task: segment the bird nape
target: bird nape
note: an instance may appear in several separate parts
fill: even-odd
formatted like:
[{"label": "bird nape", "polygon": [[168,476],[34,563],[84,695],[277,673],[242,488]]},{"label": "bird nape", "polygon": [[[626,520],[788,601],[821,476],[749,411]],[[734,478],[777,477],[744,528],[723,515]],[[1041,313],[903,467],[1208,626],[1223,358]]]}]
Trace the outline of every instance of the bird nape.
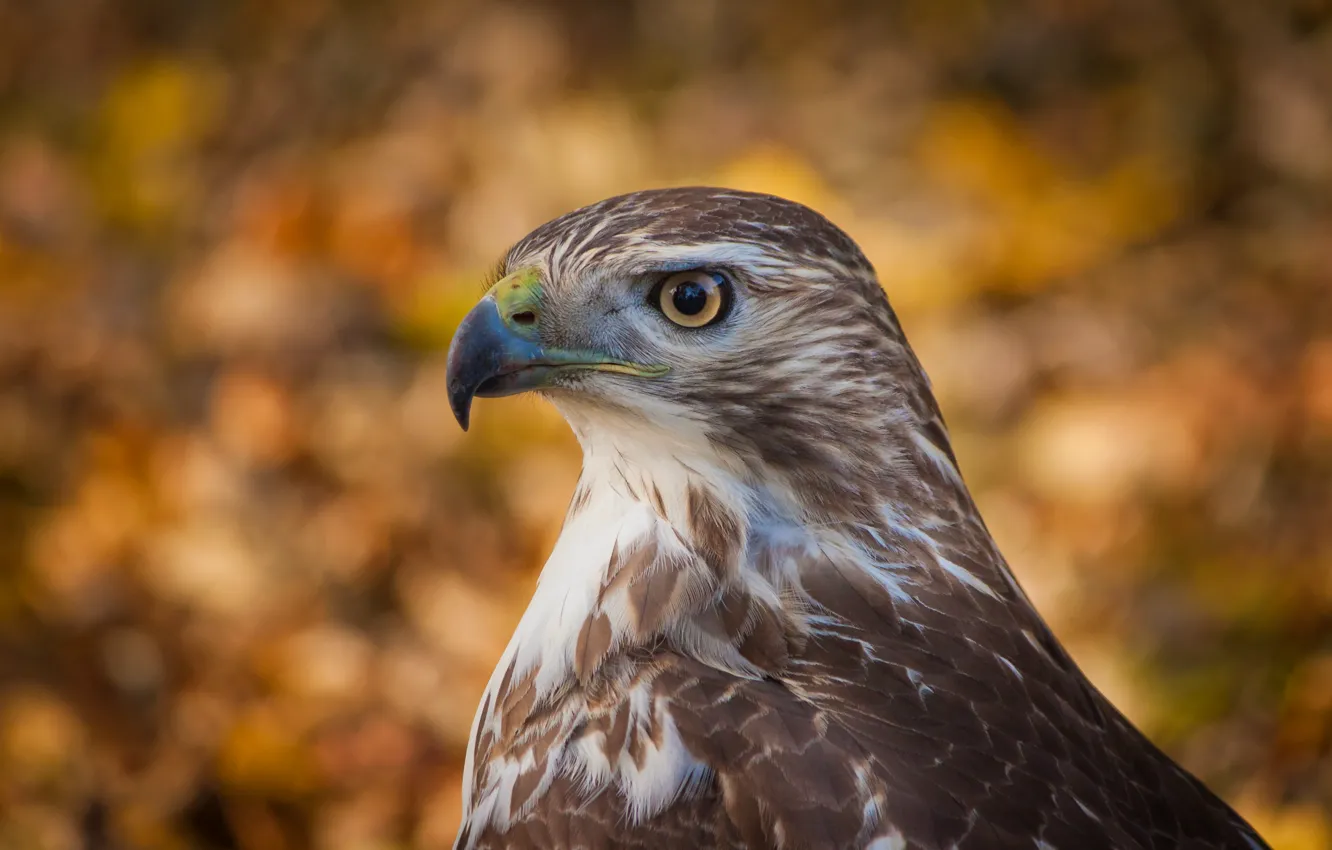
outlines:
[{"label": "bird nape", "polygon": [[1261,838],[1228,806],[1150,743],[1085,678],[1027,600],[987,530],[959,473],[937,403],[869,262],[845,232],[805,206],[775,197],[710,187],[646,191],[605,200],[548,222],[518,242],[503,260],[500,279],[461,323],[448,354],[448,390],[454,414],[466,429],[473,399],[535,390],[559,408],[581,443],[585,462],[561,535],[478,709],[467,758],[460,848],[1014,848],[1060,850],[1266,847]]}]

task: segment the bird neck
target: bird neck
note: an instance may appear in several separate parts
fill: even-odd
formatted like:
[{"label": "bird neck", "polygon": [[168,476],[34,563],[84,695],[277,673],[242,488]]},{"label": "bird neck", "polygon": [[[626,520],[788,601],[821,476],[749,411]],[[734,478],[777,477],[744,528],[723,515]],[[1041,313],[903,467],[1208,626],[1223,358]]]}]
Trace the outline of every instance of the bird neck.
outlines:
[{"label": "bird neck", "polygon": [[730,576],[740,569],[749,528],[746,514],[725,506],[734,503],[717,492],[734,480],[720,468],[696,469],[661,456],[650,460],[603,445],[585,447],[584,465],[560,535],[542,571],[535,590],[496,674],[511,667],[515,676],[534,675],[537,694],[545,694],[570,681],[587,681],[611,654],[650,642],[714,599]]},{"label": "bird neck", "polygon": [[[561,533],[496,676],[532,676],[538,697],[563,685],[589,682],[607,661],[633,649],[664,642],[715,667],[748,677],[776,675],[807,634],[810,578],[832,571],[865,576],[895,604],[912,605],[926,597],[959,590],[1006,603],[1022,598],[972,504],[947,451],[924,439],[893,449],[895,477],[878,498],[848,493],[841,515],[811,507],[793,487],[759,479],[744,465],[699,443],[664,445],[643,428],[581,439],[585,464]],[[981,562],[960,552],[984,553]]]}]

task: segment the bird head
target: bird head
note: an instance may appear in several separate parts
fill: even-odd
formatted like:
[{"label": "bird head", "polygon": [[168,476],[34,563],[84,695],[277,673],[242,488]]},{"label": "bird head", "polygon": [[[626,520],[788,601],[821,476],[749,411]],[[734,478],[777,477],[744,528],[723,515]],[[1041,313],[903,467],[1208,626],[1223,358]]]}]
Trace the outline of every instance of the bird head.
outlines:
[{"label": "bird head", "polygon": [[[846,505],[847,490],[879,489],[910,435],[938,418],[927,384],[868,261],[851,238],[816,211],[774,196],[711,188],[684,188],[640,192],[603,201],[548,222],[518,242],[502,260],[499,279],[461,323],[448,354],[448,388],[453,412],[466,430],[473,398],[537,391],[557,405],[587,450],[612,443],[620,455],[672,456],[684,462],[769,479],[776,475],[807,496],[824,492]],[[881,504],[883,493],[864,494],[866,500]]]}]

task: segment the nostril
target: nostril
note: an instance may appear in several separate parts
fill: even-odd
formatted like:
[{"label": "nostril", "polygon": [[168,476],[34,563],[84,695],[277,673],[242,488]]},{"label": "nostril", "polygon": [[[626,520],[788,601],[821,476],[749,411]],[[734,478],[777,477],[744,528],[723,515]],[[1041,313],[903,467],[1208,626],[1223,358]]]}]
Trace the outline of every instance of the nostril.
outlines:
[{"label": "nostril", "polygon": [[536,314],[531,311],[523,311],[511,315],[511,321],[517,324],[526,326],[535,324],[536,320]]}]

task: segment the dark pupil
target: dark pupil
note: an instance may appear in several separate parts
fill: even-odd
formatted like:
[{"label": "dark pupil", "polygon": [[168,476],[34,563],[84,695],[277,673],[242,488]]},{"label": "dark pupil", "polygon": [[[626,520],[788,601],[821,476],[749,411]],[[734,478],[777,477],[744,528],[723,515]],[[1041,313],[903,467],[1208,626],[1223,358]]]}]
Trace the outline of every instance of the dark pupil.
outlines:
[{"label": "dark pupil", "polygon": [[703,311],[707,305],[708,299],[708,291],[701,285],[694,282],[686,282],[676,287],[672,295],[672,302],[676,310],[681,314],[687,316],[697,315]]}]

